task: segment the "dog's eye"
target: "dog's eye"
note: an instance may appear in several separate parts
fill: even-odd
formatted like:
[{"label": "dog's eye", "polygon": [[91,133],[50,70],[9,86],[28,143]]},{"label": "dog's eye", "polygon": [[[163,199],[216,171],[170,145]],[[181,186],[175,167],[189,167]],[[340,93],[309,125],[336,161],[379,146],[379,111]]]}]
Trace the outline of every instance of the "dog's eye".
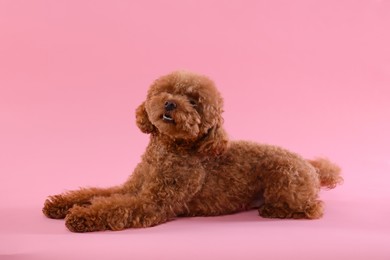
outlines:
[{"label": "dog's eye", "polygon": [[197,102],[195,100],[191,99],[190,101],[189,99],[190,104],[195,107],[196,105],[197,107]]}]

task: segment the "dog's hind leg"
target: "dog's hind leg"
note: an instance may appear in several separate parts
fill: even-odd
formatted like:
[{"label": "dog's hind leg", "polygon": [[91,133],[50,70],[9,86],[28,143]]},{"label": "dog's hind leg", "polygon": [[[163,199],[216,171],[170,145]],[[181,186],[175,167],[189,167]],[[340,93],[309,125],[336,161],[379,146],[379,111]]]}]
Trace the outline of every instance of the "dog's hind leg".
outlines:
[{"label": "dog's hind leg", "polygon": [[305,161],[291,158],[288,160],[277,160],[276,167],[271,164],[266,175],[264,175],[264,204],[259,207],[259,214],[264,217],[275,218],[304,218],[313,219],[320,218],[323,214],[323,209],[322,202],[318,200],[318,195],[320,188],[320,181],[318,175],[313,167]]}]

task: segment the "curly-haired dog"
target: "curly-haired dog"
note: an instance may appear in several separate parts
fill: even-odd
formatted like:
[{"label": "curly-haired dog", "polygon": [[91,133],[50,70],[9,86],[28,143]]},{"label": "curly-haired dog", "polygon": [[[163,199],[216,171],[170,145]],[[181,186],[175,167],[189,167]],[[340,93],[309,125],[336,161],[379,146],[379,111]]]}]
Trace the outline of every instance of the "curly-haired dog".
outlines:
[{"label": "curly-haired dog", "polygon": [[149,89],[146,100],[136,109],[136,123],[142,132],[150,134],[150,142],[140,162],[128,180],[122,185],[105,189],[99,188],[87,188],[49,197],[44,204],[43,213],[50,218],[65,218],[66,224],[70,231],[81,232],[104,230],[121,230],[127,228],[149,227],[163,223],[180,216],[212,216],[232,213],[257,207],[261,216],[273,218],[306,218],[313,219],[321,217],[323,213],[323,207],[318,195],[321,186],[332,188],[342,181],[339,168],[325,159],[307,160],[296,154],[275,146],[258,144],[245,141],[229,141],[223,128],[222,109],[223,101],[213,82],[206,77],[187,72],[174,72],[156,80]]}]

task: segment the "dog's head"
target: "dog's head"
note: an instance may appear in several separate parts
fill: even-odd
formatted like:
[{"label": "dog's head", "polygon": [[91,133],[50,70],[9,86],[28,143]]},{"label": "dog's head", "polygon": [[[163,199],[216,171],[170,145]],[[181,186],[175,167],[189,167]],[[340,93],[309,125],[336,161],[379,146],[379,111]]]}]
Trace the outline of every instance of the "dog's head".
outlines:
[{"label": "dog's head", "polygon": [[174,72],[156,80],[149,89],[146,101],[139,106],[136,112],[137,126],[145,133],[158,133],[168,137],[173,140],[182,140],[187,143],[191,142],[198,144],[197,148],[201,151],[219,153],[225,149],[227,142],[227,138],[222,126],[223,99],[211,80],[206,77],[188,72]]}]

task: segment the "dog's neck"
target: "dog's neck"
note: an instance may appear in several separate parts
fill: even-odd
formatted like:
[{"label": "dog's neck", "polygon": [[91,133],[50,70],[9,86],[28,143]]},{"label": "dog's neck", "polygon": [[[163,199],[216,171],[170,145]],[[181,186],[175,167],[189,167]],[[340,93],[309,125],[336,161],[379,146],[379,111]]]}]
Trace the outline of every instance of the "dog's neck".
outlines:
[{"label": "dog's neck", "polygon": [[176,139],[166,135],[159,133],[152,133],[150,137],[150,141],[149,146],[152,147],[158,147],[160,151],[161,150],[165,150],[165,152],[177,153],[184,154],[182,153],[189,154],[196,154],[198,150],[198,148],[205,136],[201,136],[194,139],[187,140],[185,139]]}]

